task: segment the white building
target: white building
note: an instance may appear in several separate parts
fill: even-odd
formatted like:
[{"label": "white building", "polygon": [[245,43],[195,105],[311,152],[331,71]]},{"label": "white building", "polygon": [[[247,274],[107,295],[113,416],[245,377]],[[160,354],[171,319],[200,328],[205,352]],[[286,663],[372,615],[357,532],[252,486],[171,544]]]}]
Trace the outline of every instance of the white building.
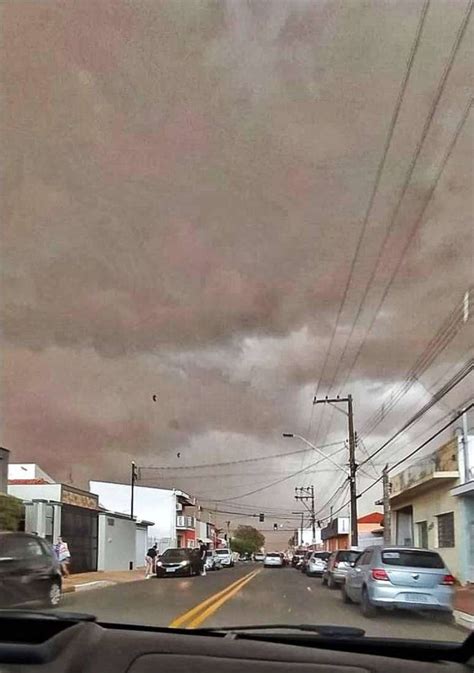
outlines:
[{"label": "white building", "polygon": [[54,483],[54,479],[44,471],[36,464],[32,463],[9,463],[8,468],[8,481],[21,481],[25,480],[38,483]]},{"label": "white building", "polygon": [[[134,514],[140,520],[154,521],[154,525],[148,527],[148,545],[157,543],[161,552],[170,547],[194,547],[196,538],[196,516],[186,514],[186,506],[194,512],[195,500],[182,491],[150,487],[134,486]],[[100,504],[107,509],[122,514],[129,514],[131,509],[131,485],[99,481],[90,481],[90,490],[98,495]]]}]

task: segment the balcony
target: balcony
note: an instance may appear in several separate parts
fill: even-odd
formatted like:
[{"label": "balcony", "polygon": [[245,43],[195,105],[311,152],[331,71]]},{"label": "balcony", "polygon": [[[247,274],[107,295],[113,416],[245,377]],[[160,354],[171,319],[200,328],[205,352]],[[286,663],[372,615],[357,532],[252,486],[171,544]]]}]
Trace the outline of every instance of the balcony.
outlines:
[{"label": "balcony", "polygon": [[191,516],[179,515],[176,518],[176,528],[180,529],[195,530],[195,517]]},{"label": "balcony", "polygon": [[457,455],[457,441],[455,438],[430,455],[417,462],[391,478],[391,490],[390,501],[393,506],[442,484],[446,484],[459,478]]}]

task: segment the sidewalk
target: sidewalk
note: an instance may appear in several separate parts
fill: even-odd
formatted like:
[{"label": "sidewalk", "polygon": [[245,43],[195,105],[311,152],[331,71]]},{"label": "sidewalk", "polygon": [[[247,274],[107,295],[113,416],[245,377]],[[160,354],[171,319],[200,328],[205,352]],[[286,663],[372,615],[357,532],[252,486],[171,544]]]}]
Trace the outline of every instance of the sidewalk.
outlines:
[{"label": "sidewalk", "polygon": [[139,568],[129,571],[100,571],[76,574],[71,575],[63,580],[63,593],[68,593],[76,591],[83,591],[91,589],[95,589],[108,586],[112,586],[116,584],[131,582],[145,579],[145,568]]},{"label": "sidewalk", "polygon": [[474,584],[470,584],[464,587],[459,587],[456,591],[454,602],[454,617],[457,624],[471,631],[474,631]]}]

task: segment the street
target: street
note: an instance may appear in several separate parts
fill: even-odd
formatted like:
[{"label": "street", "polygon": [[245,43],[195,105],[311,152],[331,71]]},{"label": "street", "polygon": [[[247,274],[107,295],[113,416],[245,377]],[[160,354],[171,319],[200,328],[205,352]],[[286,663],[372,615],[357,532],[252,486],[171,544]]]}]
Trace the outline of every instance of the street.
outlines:
[{"label": "street", "polygon": [[205,577],[152,579],[127,583],[100,589],[66,594],[61,604],[61,610],[92,613],[101,621],[195,628],[277,623],[300,624],[327,624],[353,626],[365,629],[367,635],[384,637],[460,641],[466,638],[466,632],[458,627],[444,623],[437,616],[398,612],[382,614],[373,619],[367,619],[362,616],[357,605],[343,605],[340,592],[323,587],[319,578],[309,578],[293,568],[264,568],[259,564],[248,563],[209,574]]}]

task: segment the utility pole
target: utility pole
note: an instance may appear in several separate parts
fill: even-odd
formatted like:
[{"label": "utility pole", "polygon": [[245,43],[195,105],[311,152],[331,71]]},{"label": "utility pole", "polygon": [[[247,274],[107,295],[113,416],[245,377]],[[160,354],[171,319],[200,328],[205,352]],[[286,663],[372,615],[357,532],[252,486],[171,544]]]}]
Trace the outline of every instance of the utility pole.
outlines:
[{"label": "utility pole", "polygon": [[[349,444],[349,470],[350,492],[351,528],[351,546],[358,546],[357,510],[357,493],[356,478],[357,466],[355,458],[355,451],[356,447],[355,438],[353,416],[353,402],[352,395],[348,394],[347,397],[326,398],[319,400],[315,397],[313,399],[313,404],[330,404],[347,416],[348,420]],[[335,405],[339,403],[347,403],[348,407],[347,413]]]},{"label": "utility pole", "polygon": [[301,529],[300,542],[300,546],[304,545],[303,544],[303,540],[304,522],[304,514],[302,511],[301,516]]},{"label": "utility pole", "polygon": [[[316,528],[315,509],[314,490],[314,486],[306,487],[295,488],[295,499],[303,502],[310,513],[311,518],[312,534],[312,543],[314,544],[316,540]],[[310,502],[310,508],[305,502],[309,500]]]},{"label": "utility pole", "polygon": [[227,542],[230,549],[230,529],[231,521],[226,521],[227,533]]},{"label": "utility pole", "polygon": [[132,461],[131,466],[131,495],[130,514],[130,518],[133,519],[134,517],[134,494],[135,484],[138,477],[138,472],[137,468],[136,463]]},{"label": "utility pole", "polygon": [[391,517],[390,498],[390,487],[388,469],[388,465],[385,465],[382,473],[383,495],[384,529],[383,538],[384,536],[384,545],[389,546],[391,543]]}]

